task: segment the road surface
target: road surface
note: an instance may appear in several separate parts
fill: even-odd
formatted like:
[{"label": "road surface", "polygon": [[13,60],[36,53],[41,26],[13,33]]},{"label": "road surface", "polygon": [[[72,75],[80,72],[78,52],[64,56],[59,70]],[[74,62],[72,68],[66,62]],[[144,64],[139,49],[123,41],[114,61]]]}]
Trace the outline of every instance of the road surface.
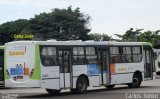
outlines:
[{"label": "road surface", "polygon": [[142,82],[142,84],[140,88],[129,88],[125,85],[116,85],[115,88],[111,89],[107,89],[104,87],[94,87],[88,88],[88,89],[87,93],[83,94],[73,94],[68,90],[63,90],[58,96],[50,95],[43,89],[39,88],[12,88],[14,89],[9,88],[5,88],[1,87],[0,92],[0,99],[2,98],[3,99],[39,99],[152,99],[160,99],[160,79],[155,79],[157,80],[146,81]]}]

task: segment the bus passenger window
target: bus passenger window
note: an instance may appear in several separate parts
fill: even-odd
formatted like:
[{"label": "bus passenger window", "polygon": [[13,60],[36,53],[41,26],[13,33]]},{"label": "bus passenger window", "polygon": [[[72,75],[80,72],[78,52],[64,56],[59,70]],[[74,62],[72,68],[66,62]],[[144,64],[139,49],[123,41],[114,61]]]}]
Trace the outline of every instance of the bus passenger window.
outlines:
[{"label": "bus passenger window", "polygon": [[85,60],[84,51],[84,47],[73,47],[73,64],[76,65],[80,65],[85,64]]},{"label": "bus passenger window", "polygon": [[141,52],[142,48],[140,47],[132,47],[133,55],[133,62],[141,62],[142,60],[142,50]]},{"label": "bus passenger window", "polygon": [[122,56],[122,62],[125,63],[131,63],[132,61],[132,52],[131,47],[123,47]]},{"label": "bus passenger window", "polygon": [[43,46],[40,54],[41,61],[44,66],[53,66],[57,65],[57,61],[56,57],[57,59],[56,54],[56,48],[54,47],[48,47],[44,46],[44,48]]},{"label": "bus passenger window", "polygon": [[96,51],[94,47],[86,47],[86,60],[87,64],[97,64],[97,55]]},{"label": "bus passenger window", "polygon": [[111,63],[121,63],[122,62],[121,58],[121,54],[120,47],[110,47],[110,51],[111,59]]}]

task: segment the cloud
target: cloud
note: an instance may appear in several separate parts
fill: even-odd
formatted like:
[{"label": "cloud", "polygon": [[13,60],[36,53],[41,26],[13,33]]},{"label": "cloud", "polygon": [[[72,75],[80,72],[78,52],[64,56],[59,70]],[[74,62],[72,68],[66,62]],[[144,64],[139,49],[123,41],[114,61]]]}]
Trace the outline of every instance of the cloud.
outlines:
[{"label": "cloud", "polygon": [[[49,4],[48,0],[0,0],[0,5],[7,6],[25,6],[23,7],[28,6],[38,6],[36,7],[40,6],[39,7],[44,5],[48,3]],[[47,2],[46,3],[46,1],[47,1]]]},{"label": "cloud", "polygon": [[11,4],[15,1],[11,0],[0,0],[0,5],[6,5]]}]

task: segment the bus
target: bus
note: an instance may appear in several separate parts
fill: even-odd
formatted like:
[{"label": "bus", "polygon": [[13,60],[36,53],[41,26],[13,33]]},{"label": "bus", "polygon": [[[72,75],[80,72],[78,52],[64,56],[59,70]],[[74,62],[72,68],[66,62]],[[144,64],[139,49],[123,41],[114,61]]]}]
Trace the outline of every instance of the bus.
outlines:
[{"label": "bus", "polygon": [[142,42],[125,42],[103,41],[16,41],[10,42],[5,44],[6,50],[5,57],[6,55],[5,72],[5,87],[40,87],[46,89],[47,92],[51,94],[58,94],[63,89],[70,89],[74,93],[85,93],[88,86],[104,86],[108,88],[112,88],[116,85],[125,84],[132,88],[136,88],[140,87],[142,81],[149,80],[153,80],[155,77],[155,73],[154,58],[152,46],[150,43]]},{"label": "bus", "polygon": [[4,84],[4,71],[3,73],[4,69],[4,46],[0,46],[0,83],[1,85]]}]

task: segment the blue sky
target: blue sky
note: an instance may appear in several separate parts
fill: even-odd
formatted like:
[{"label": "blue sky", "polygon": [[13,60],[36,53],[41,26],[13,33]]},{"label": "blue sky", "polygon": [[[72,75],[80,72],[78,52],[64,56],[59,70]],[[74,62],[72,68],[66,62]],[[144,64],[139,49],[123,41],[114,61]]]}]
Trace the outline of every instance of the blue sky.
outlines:
[{"label": "blue sky", "polygon": [[79,7],[82,13],[87,14],[91,16],[90,26],[92,30],[91,33],[105,33],[115,38],[114,34],[124,34],[127,29],[131,28],[135,28],[133,29],[139,28],[143,28],[144,30],[145,31],[150,30],[152,31],[160,29],[160,11],[159,13],[160,5],[160,0],[0,0],[0,24],[1,24],[8,21],[13,21],[19,19],[28,19],[33,18],[35,14],[38,14],[42,12],[49,12],[52,10],[50,9],[59,8],[66,8],[71,5],[74,8]]}]

